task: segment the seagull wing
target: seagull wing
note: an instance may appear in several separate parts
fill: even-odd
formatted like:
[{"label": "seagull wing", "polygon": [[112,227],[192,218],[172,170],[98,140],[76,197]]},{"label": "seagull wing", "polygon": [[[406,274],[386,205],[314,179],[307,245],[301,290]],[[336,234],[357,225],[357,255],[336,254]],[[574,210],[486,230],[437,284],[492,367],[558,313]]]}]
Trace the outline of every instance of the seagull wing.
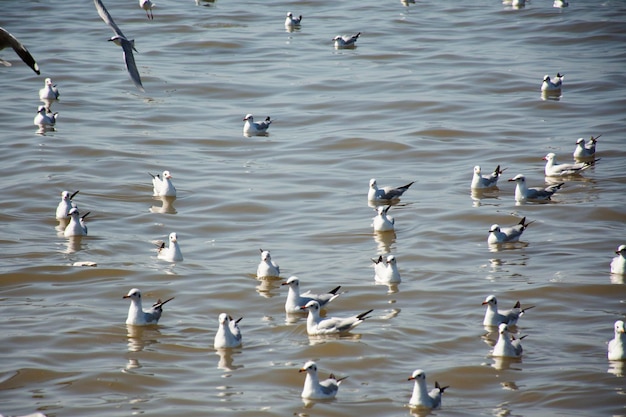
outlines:
[{"label": "seagull wing", "polygon": [[22,60],[35,72],[39,75],[40,71],[38,66],[35,60],[26,48],[20,41],[7,31],[0,27],[0,49],[6,46],[11,46]]},{"label": "seagull wing", "polygon": [[[121,46],[122,46],[125,64],[128,71],[133,82],[138,89],[143,92],[145,91],[142,85],[141,79],[137,68],[135,63],[134,56],[132,51],[133,47],[132,43],[125,38],[123,38],[121,42]],[[100,0],[93,0],[97,2]]]},{"label": "seagull wing", "polygon": [[119,36],[125,38],[125,36],[118,26],[117,26],[112,17],[107,10],[101,0],[94,0],[95,7],[98,13],[104,22],[111,27],[114,32]]}]

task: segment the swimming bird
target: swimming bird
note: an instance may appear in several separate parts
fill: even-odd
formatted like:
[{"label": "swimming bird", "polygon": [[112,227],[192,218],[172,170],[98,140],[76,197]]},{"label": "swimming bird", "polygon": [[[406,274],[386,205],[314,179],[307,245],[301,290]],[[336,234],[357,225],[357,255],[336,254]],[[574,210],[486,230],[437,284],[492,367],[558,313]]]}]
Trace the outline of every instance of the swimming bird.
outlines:
[{"label": "swimming bird", "polygon": [[623,320],[619,320],[614,323],[614,338],[608,342],[608,351],[607,355],[609,360],[626,360],[626,345],[625,324]]},{"label": "swimming bird", "polygon": [[331,317],[320,318],[320,305],[317,301],[313,300],[308,302],[305,306],[301,306],[301,310],[308,310],[307,325],[307,331],[308,335],[321,335],[345,333],[353,329],[364,321],[373,310],[369,310],[360,314],[345,318]]},{"label": "swimming bird", "polygon": [[260,249],[261,255],[261,260],[257,268],[257,278],[270,277],[279,277],[280,272],[280,268],[278,264],[271,259],[270,251]]},{"label": "swimming bird", "polygon": [[553,7],[557,8],[561,8],[568,7],[569,5],[569,3],[565,0],[554,0],[553,5]]},{"label": "swimming bird", "polygon": [[561,93],[562,81],[564,76],[559,73],[558,72],[553,82],[549,75],[545,75],[542,82],[541,89],[542,93],[550,94],[551,93]]},{"label": "swimming bird", "polygon": [[[10,46],[15,51],[25,64],[27,64],[36,74],[40,75],[40,70],[38,65],[33,57],[22,43],[4,28],[0,27],[0,50]],[[0,64],[7,66],[11,66],[11,64],[7,61],[0,59]]]},{"label": "swimming bird", "polygon": [[77,208],[72,206],[67,215],[71,218],[69,223],[66,227],[64,231],[64,237],[80,236],[84,236],[88,234],[88,229],[85,223],[85,218],[91,213],[89,212],[81,216]]},{"label": "swimming bird", "polygon": [[39,96],[40,100],[49,103],[54,100],[59,100],[60,93],[56,85],[53,85],[51,78],[46,78],[44,82],[44,88],[39,90]]},{"label": "swimming bird", "polygon": [[104,5],[101,0],[93,0],[98,13],[104,22],[111,27],[115,35],[108,40],[123,48],[123,55],[126,67],[131,79],[135,85],[140,91],[144,92],[140,76],[134,60],[133,50],[137,51],[134,46],[134,39],[130,40],[127,38],[116,24]]},{"label": "swimming bird", "polygon": [[126,324],[130,325],[143,326],[153,324],[157,324],[162,314],[162,306],[175,298],[173,297],[164,301],[158,300],[153,304],[151,308],[147,310],[143,310],[142,305],[141,293],[138,288],[133,288],[127,293],[129,294],[123,296],[124,299],[130,299],[131,303],[129,309]]},{"label": "swimming bird", "polygon": [[596,143],[598,138],[603,135],[599,135],[596,137],[591,136],[589,142],[585,143],[584,138],[579,138],[576,142],[576,147],[574,153],[573,151],[573,156],[575,160],[593,158],[596,152]]},{"label": "swimming bird", "polygon": [[243,134],[246,136],[254,136],[265,135],[269,127],[272,122],[269,115],[263,122],[254,122],[253,114],[248,114],[244,117],[243,121],[245,121],[243,129]]},{"label": "swimming bird", "polygon": [[519,174],[507,181],[516,182],[515,197],[516,202],[524,202],[528,200],[533,200],[537,201],[546,200],[550,200],[552,195],[558,191],[565,183],[554,184],[544,188],[527,188],[525,175]]},{"label": "swimming bird", "polygon": [[387,215],[387,213],[391,207],[390,205],[388,206],[380,206],[376,208],[377,216],[373,217],[373,221],[372,225],[375,232],[380,232],[393,231],[395,227],[395,219],[392,217]]},{"label": "swimming bird", "polygon": [[500,165],[497,166],[493,172],[489,175],[481,175],[481,167],[477,164],[474,168],[474,172],[471,184],[471,189],[480,189],[489,188],[497,186],[497,183],[500,176],[506,169],[500,169]]},{"label": "swimming bird", "polygon": [[305,399],[322,400],[335,398],[338,391],[339,385],[348,377],[337,378],[332,374],[330,374],[329,378],[323,381],[319,381],[317,365],[314,361],[307,361],[299,371],[300,373],[307,372],[301,397]]},{"label": "swimming bird", "polygon": [[557,163],[556,159],[556,155],[553,153],[549,153],[543,158],[546,162],[544,172],[546,176],[561,176],[578,175],[593,165],[599,160],[595,159],[591,161],[575,163],[573,164],[561,164]]},{"label": "swimming bird", "polygon": [[285,22],[285,26],[289,27],[296,26],[301,26],[302,16],[301,14],[298,18],[294,18],[292,13],[288,12]]},{"label": "swimming bird", "polygon": [[617,256],[613,258],[610,265],[611,273],[625,275],[626,273],[626,245],[620,245],[615,252]]},{"label": "swimming bird", "polygon": [[511,3],[512,7],[517,9],[525,7],[526,3],[526,0],[512,0]]},{"label": "swimming bird", "polygon": [[162,242],[159,248],[157,257],[168,262],[178,262],[183,260],[183,256],[177,240],[177,233],[173,232],[169,234],[169,247],[165,247],[165,242]]},{"label": "swimming bird", "polygon": [[379,202],[382,200],[386,201],[399,199],[403,193],[407,191],[414,182],[409,183],[405,185],[399,187],[395,187],[387,186],[380,188],[378,188],[376,179],[372,178],[369,183],[368,197],[368,201],[373,202]]},{"label": "swimming bird", "polygon": [[533,222],[525,223],[526,218],[524,216],[519,223],[511,227],[501,227],[497,224],[492,225],[489,230],[488,240],[488,244],[495,244],[511,242],[517,242],[526,228]]},{"label": "swimming bird", "polygon": [[148,174],[152,177],[153,191],[153,196],[170,197],[176,197],[176,189],[171,181],[172,177],[171,173],[166,169],[162,174],[162,178],[158,175]]},{"label": "swimming bird", "polygon": [[243,319],[233,320],[232,317],[225,313],[221,313],[218,318],[219,326],[214,339],[214,348],[217,349],[238,347],[242,345],[242,335],[238,323]]},{"label": "swimming bird", "polygon": [[33,120],[33,124],[42,127],[52,127],[56,124],[58,112],[53,113],[45,106],[39,106],[36,114]]},{"label": "swimming bird", "polygon": [[341,286],[338,286],[326,293],[320,294],[313,294],[310,290],[302,294],[300,292],[300,283],[299,278],[295,276],[291,276],[287,281],[282,283],[283,286],[287,285],[289,286],[287,298],[285,304],[285,311],[288,313],[302,313],[302,306],[306,305],[311,301],[316,301],[321,308],[332,301],[340,295],[338,292]]},{"label": "swimming bird", "polygon": [[382,254],[378,258],[373,258],[375,273],[375,281],[388,284],[401,282],[401,277],[397,267],[397,263],[396,259],[394,255],[388,255],[384,261]]},{"label": "swimming bird", "polygon": [[511,310],[498,310],[496,297],[493,295],[489,295],[482,304],[487,306],[483,322],[483,326],[498,326],[503,323],[510,325],[515,325],[520,317],[528,310],[535,307],[534,305],[523,309],[521,308],[521,304],[518,300]]},{"label": "swimming bird", "polygon": [[437,381],[435,383],[435,388],[429,392],[426,385],[426,376],[424,371],[420,369],[416,369],[408,379],[409,381],[414,380],[414,385],[412,395],[408,404],[412,407],[421,407],[425,408],[436,409],[440,407],[442,402],[442,395],[449,386],[441,387]]},{"label": "swimming bird", "polygon": [[152,8],[156,6],[157,5],[150,0],[139,0],[139,5],[142,9],[146,11],[147,18],[151,20],[155,18],[153,16]]},{"label": "swimming bird", "polygon": [[493,349],[492,356],[499,357],[517,358],[521,356],[523,351],[521,340],[526,336],[522,336],[520,339],[516,339],[509,334],[509,329],[507,323],[502,323],[498,325],[499,333],[499,337]]},{"label": "swimming bird", "polygon": [[72,200],[76,194],[80,191],[78,190],[70,195],[69,191],[62,191],[61,196],[61,200],[58,205],[56,211],[56,219],[66,219],[68,216],[70,211],[73,206]]},{"label": "swimming bird", "polygon": [[356,48],[356,42],[361,33],[360,31],[359,33],[350,36],[346,35],[342,36],[341,35],[335,36],[332,40],[334,41],[334,45],[336,49],[347,48]]}]

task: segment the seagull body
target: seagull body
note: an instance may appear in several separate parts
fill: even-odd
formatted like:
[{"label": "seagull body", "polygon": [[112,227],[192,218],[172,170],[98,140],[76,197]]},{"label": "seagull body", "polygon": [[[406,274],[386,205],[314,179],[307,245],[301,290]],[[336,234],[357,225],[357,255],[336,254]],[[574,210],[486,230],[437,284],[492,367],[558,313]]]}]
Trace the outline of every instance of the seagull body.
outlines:
[{"label": "seagull body", "polygon": [[507,181],[516,181],[515,198],[516,202],[524,202],[528,200],[534,200],[538,201],[545,200],[550,200],[552,195],[558,191],[565,183],[562,183],[551,185],[545,188],[527,188],[525,175],[519,174]]},{"label": "seagull body", "polygon": [[177,234],[173,231],[169,236],[169,245],[167,248],[164,241],[159,248],[157,257],[162,260],[169,262],[178,262],[183,260],[183,256],[177,241]]},{"label": "seagull body", "polygon": [[385,186],[387,187],[378,188],[377,184],[376,179],[372,178],[369,183],[368,198],[369,201],[374,202],[386,201],[399,199],[405,191],[407,191],[414,182],[409,183],[403,186],[397,187]]},{"label": "seagull body", "polygon": [[553,153],[549,153],[543,158],[546,162],[544,172],[546,176],[560,176],[579,175],[585,170],[592,166],[597,160],[586,162],[582,162],[571,164],[558,164],[556,160],[556,155]]},{"label": "seagull body", "polygon": [[57,120],[58,112],[53,113],[48,110],[45,106],[39,106],[37,113],[34,118],[33,124],[41,127],[50,126],[50,127],[55,125]]},{"label": "seagull body", "polygon": [[509,332],[508,325],[502,322],[498,327],[499,331],[499,335],[498,340],[494,346],[492,356],[499,357],[519,358],[522,354],[523,350],[521,343],[521,338],[519,339],[512,338]]},{"label": "seagull body", "polygon": [[548,93],[546,94],[555,93],[561,93],[562,81],[564,76],[559,73],[558,72],[553,82],[549,76],[550,75],[545,75],[542,82],[541,89],[542,93]]},{"label": "seagull body", "polygon": [[416,369],[408,380],[414,380],[414,388],[409,403],[410,407],[421,407],[425,408],[436,409],[440,407],[443,393],[448,387],[440,387],[439,383],[435,381],[435,388],[428,392],[426,384],[426,377],[424,371],[420,369]]},{"label": "seagull body", "polygon": [[575,160],[593,158],[596,152],[596,144],[597,140],[601,135],[594,138],[592,135],[588,143],[585,143],[584,138],[579,138],[576,142],[576,147],[574,153],[573,151],[573,156]]},{"label": "seagull body", "polygon": [[131,79],[135,85],[140,91],[144,91],[139,73],[136,66],[133,53],[133,50],[137,51],[134,46],[134,40],[130,40],[127,38],[116,24],[104,5],[101,0],[93,0],[98,13],[104,22],[111,27],[115,35],[108,40],[123,48],[123,55],[126,67]]},{"label": "seagull body", "polygon": [[153,304],[151,308],[147,310],[143,310],[142,306],[141,293],[137,288],[133,288],[122,298],[130,299],[131,303],[128,313],[126,324],[130,325],[143,326],[153,324],[157,324],[162,314],[162,306],[173,299],[173,297],[165,301],[158,300]]},{"label": "seagull body", "polygon": [[81,217],[78,210],[76,207],[72,207],[68,212],[68,216],[71,218],[69,223],[66,227],[64,231],[64,237],[80,236],[84,236],[88,234],[88,230],[85,223],[85,219],[90,213],[89,211]]},{"label": "seagull body", "polygon": [[513,8],[521,8],[525,7],[526,3],[526,0],[512,0],[511,3],[511,4]]},{"label": "seagull body", "polygon": [[626,275],[626,245],[620,245],[615,252],[617,256],[613,258],[610,265],[611,269],[611,273],[615,274]]},{"label": "seagull body", "polygon": [[269,127],[272,122],[269,115],[263,122],[254,122],[253,114],[248,114],[244,117],[243,121],[245,121],[243,129],[243,134],[246,136],[250,136],[265,135]]},{"label": "seagull body", "polygon": [[532,222],[525,223],[526,218],[524,216],[519,223],[511,227],[501,227],[497,224],[493,224],[490,229],[488,239],[488,244],[495,244],[513,242],[517,242],[521,236],[524,231]]},{"label": "seagull body", "polygon": [[337,49],[346,48],[352,48],[356,47],[356,42],[361,33],[360,32],[358,33],[350,36],[346,35],[343,36],[339,35],[334,37],[333,39],[335,48]]},{"label": "seagull body", "polygon": [[216,349],[240,347],[242,343],[242,336],[238,324],[243,319],[233,320],[227,313],[221,313],[218,318],[219,326],[214,341],[214,348]]},{"label": "seagull body", "polygon": [[495,169],[490,175],[482,175],[480,166],[476,165],[474,168],[474,172],[471,185],[471,189],[482,189],[489,188],[497,186],[497,183],[500,176],[506,168],[501,170],[499,164]]},{"label": "seagull body", "polygon": [[301,14],[298,18],[294,18],[292,13],[290,11],[287,15],[285,22],[285,26],[290,27],[297,26],[301,26],[302,16]]},{"label": "seagull body", "polygon": [[300,373],[307,372],[307,373],[301,397],[305,399],[320,400],[335,398],[340,384],[346,377],[338,379],[332,374],[330,374],[329,378],[323,381],[320,381],[317,373],[317,367],[316,363],[312,361],[307,361],[299,371]]},{"label": "seagull body", "polygon": [[379,206],[376,211],[377,211],[378,215],[373,218],[373,227],[375,232],[380,232],[393,231],[394,229],[395,220],[392,216],[388,216],[387,213],[391,206]]},{"label": "seagull body", "polygon": [[371,260],[374,262],[375,276],[375,281],[388,284],[401,282],[401,277],[397,268],[397,263],[396,259],[394,255],[388,255],[384,261],[382,255],[375,259],[375,258]]},{"label": "seagull body", "polygon": [[162,178],[158,175],[148,174],[152,177],[153,191],[153,196],[170,197],[176,197],[176,189],[171,181],[172,177],[171,173],[165,169],[162,174]]},{"label": "seagull body", "polygon": [[331,317],[320,318],[320,304],[316,301],[313,300],[308,302],[305,306],[301,306],[301,310],[308,310],[307,325],[307,331],[308,335],[322,335],[346,333],[353,329],[364,321],[369,313],[374,310],[369,310],[361,314],[345,318]]},{"label": "seagull body", "polygon": [[317,302],[320,308],[331,302],[342,293],[337,293],[342,286],[338,286],[326,293],[322,294],[313,294],[310,290],[300,295],[299,279],[293,275],[285,282],[280,285],[289,285],[287,298],[285,304],[285,311],[288,313],[301,313],[302,309],[301,307],[306,305],[310,302],[313,301]]},{"label": "seagull body", "polygon": [[[22,60],[25,63],[37,74],[40,75],[40,70],[35,60],[23,44],[16,38],[10,33],[4,29],[5,28],[0,27],[0,50],[5,49],[3,48],[11,46],[14,50]],[[0,63],[6,66],[11,66],[11,64],[4,60],[0,59]]]},{"label": "seagull body", "polygon": [[614,325],[614,339],[610,340],[608,344],[608,351],[607,355],[609,360],[626,360],[626,344],[625,323],[621,320],[617,320]]},{"label": "seagull body", "polygon": [[489,295],[482,304],[487,306],[483,322],[483,326],[498,326],[503,323],[509,325],[515,325],[520,317],[528,310],[534,307],[532,306],[522,309],[519,301],[518,300],[511,310],[498,310],[496,297],[493,295]]},{"label": "seagull body", "polygon": [[151,20],[154,18],[153,15],[152,8],[156,6],[151,0],[139,0],[139,6],[145,11],[146,11],[147,18]]},{"label": "seagull body", "polygon": [[261,260],[257,268],[257,278],[270,277],[279,277],[280,272],[280,268],[278,264],[271,259],[270,251],[265,251],[262,249],[260,249],[261,253]]},{"label": "seagull body", "polygon": [[50,78],[46,78],[44,82],[44,88],[39,90],[39,97],[41,101],[48,102],[59,99],[60,94],[57,86],[53,84]]},{"label": "seagull body", "polygon": [[63,191],[61,194],[62,198],[57,207],[56,212],[56,219],[65,219],[67,218],[72,207],[74,207],[72,200],[79,191],[77,191],[70,195],[69,191]]},{"label": "seagull body", "polygon": [[569,5],[569,3],[565,0],[554,0],[553,5],[553,7],[557,8],[561,8],[568,7]]}]

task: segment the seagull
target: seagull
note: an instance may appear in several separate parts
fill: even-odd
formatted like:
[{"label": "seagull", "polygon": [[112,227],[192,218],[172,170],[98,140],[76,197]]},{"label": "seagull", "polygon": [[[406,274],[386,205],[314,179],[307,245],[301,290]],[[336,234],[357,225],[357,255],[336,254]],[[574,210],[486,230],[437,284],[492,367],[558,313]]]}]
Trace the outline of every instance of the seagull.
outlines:
[{"label": "seagull", "polygon": [[558,72],[553,82],[550,78],[549,75],[545,75],[542,82],[541,89],[542,93],[550,94],[551,93],[560,93],[561,91],[562,81],[564,76],[559,73]]},{"label": "seagull", "polygon": [[176,197],[176,189],[170,180],[173,178],[169,171],[165,170],[162,174],[162,178],[158,175],[148,174],[152,177],[153,191],[154,196]]},{"label": "seagull", "polygon": [[261,255],[261,260],[257,268],[257,278],[270,277],[279,277],[280,271],[279,265],[274,262],[271,258],[270,251],[260,249]]},{"label": "seagull", "polygon": [[139,0],[139,5],[142,9],[146,11],[146,16],[147,14],[148,19],[152,20],[154,17],[153,18],[152,8],[156,6],[151,0]]},{"label": "seagull", "polygon": [[349,36],[346,35],[342,36],[339,35],[334,37],[332,40],[334,41],[334,45],[336,49],[347,48],[355,48],[356,46],[356,42],[361,33],[361,32],[357,33],[357,34]]},{"label": "seagull", "polygon": [[130,299],[131,303],[129,309],[126,324],[130,325],[143,326],[151,324],[157,324],[162,314],[162,306],[173,299],[173,297],[165,301],[157,300],[149,310],[143,310],[140,290],[134,287],[122,298]]},{"label": "seagull", "polygon": [[424,371],[420,369],[416,369],[408,379],[409,381],[414,380],[414,388],[409,403],[410,407],[421,407],[425,408],[436,409],[441,406],[442,395],[449,386],[441,387],[437,381],[435,383],[435,388],[429,392],[428,392],[426,384],[426,376]]},{"label": "seagull", "polygon": [[288,285],[289,287],[287,298],[285,304],[285,311],[288,313],[302,313],[302,307],[311,301],[317,302],[320,308],[331,302],[342,293],[337,293],[342,286],[338,286],[326,293],[320,294],[313,294],[310,290],[300,295],[299,278],[295,276],[291,276],[287,281],[280,285]]},{"label": "seagull", "polygon": [[525,223],[526,218],[524,216],[519,223],[511,227],[501,227],[497,224],[493,224],[490,229],[488,239],[488,244],[495,244],[513,242],[517,242],[526,228],[533,222]]},{"label": "seagull", "polygon": [[259,136],[266,135],[267,131],[269,127],[272,122],[269,115],[263,122],[255,123],[252,114],[247,114],[244,118],[245,123],[243,129],[243,134],[246,136]]},{"label": "seagull", "polygon": [[301,14],[298,18],[294,18],[292,13],[288,12],[285,22],[285,26],[289,27],[294,26],[301,26],[302,16]]},{"label": "seagull", "polygon": [[[0,50],[4,49],[4,48],[9,46],[13,48],[14,50],[22,60],[25,63],[37,74],[40,75],[40,70],[35,60],[23,44],[16,38],[10,33],[4,29],[5,28],[0,27]],[[7,66],[12,66],[9,62],[0,59],[0,64]]]},{"label": "seagull", "polygon": [[553,5],[553,7],[557,8],[561,8],[568,7],[569,5],[569,3],[565,0],[554,0]]},{"label": "seagull", "polygon": [[474,168],[474,172],[471,184],[471,189],[481,189],[493,187],[497,186],[497,184],[500,174],[502,174],[506,168],[501,170],[499,164],[495,169],[490,175],[481,176],[481,167],[477,165]]},{"label": "seagull", "polygon": [[242,317],[235,321],[232,317],[225,313],[221,313],[218,318],[219,322],[219,326],[214,341],[214,348],[216,349],[240,347],[242,343],[242,336],[238,324],[242,319]]},{"label": "seagull", "polygon": [[620,245],[615,252],[617,256],[613,258],[610,265],[611,269],[611,273],[625,275],[626,273],[626,245]]},{"label": "seagull", "polygon": [[326,399],[333,399],[337,395],[339,384],[348,377],[345,377],[338,379],[332,374],[330,374],[329,378],[320,382],[317,372],[317,367],[316,363],[312,361],[307,361],[299,371],[300,373],[307,372],[307,373],[301,397],[305,399],[321,400]]},{"label": "seagull", "polygon": [[528,310],[536,306],[532,306],[522,309],[519,301],[518,300],[511,310],[498,310],[496,297],[493,295],[489,295],[481,305],[487,305],[487,309],[484,317],[483,324],[485,326],[498,326],[503,323],[510,325],[515,325],[520,317]]},{"label": "seagull", "polygon": [[159,248],[157,257],[168,262],[178,262],[183,260],[183,256],[177,241],[177,233],[173,232],[169,234],[169,247],[165,247],[165,242],[162,242]]},{"label": "seagull", "polygon": [[98,13],[104,22],[111,27],[115,34],[115,36],[111,37],[109,40],[122,47],[124,59],[127,71],[128,71],[132,81],[139,90],[143,92],[145,91],[142,85],[140,76],[136,66],[133,54],[133,50],[137,51],[134,46],[134,40],[129,40],[123,33],[113,20],[113,19],[105,7],[101,0],[93,0]]},{"label": "seagull", "polygon": [[556,160],[556,155],[553,153],[549,153],[542,159],[546,160],[546,163],[544,171],[546,176],[560,176],[577,175],[581,173],[596,163],[598,159],[586,162],[582,162],[571,164],[558,164]]},{"label": "seagull", "polygon": [[512,7],[515,8],[521,8],[525,7],[526,3],[526,0],[512,0],[511,3]]},{"label": "seagull", "polygon": [[308,335],[321,335],[345,333],[353,329],[364,321],[373,310],[369,310],[360,314],[346,318],[330,317],[320,318],[320,305],[316,300],[311,300],[304,306],[299,307],[303,310],[308,310],[307,325],[307,331]]},{"label": "seagull", "polygon": [[533,200],[537,201],[544,200],[550,200],[552,195],[558,191],[565,183],[562,183],[551,185],[545,188],[527,188],[525,175],[519,174],[507,181],[516,181],[515,198],[516,202],[524,202],[528,200]]},{"label": "seagull", "polygon": [[623,320],[617,320],[614,325],[614,330],[615,334],[614,339],[610,340],[608,344],[608,360],[626,360],[626,344],[625,325]]},{"label": "seagull", "polygon": [[61,200],[58,205],[56,211],[56,219],[65,219],[67,218],[72,207],[74,207],[72,200],[76,194],[80,191],[78,190],[70,195],[69,191],[62,191],[61,196]]},{"label": "seagull", "polygon": [[394,255],[388,255],[384,261],[382,255],[378,258],[373,258],[375,273],[375,281],[388,284],[393,283],[401,283],[401,278],[399,272],[397,268],[397,264],[396,259]]},{"label": "seagull", "polygon": [[37,113],[34,118],[33,123],[35,125],[42,127],[48,126],[51,127],[55,125],[57,120],[58,112],[52,113],[44,106],[39,106]]},{"label": "seagull", "polygon": [[66,227],[64,231],[64,237],[80,236],[84,236],[88,234],[88,230],[84,220],[91,213],[89,212],[81,216],[77,208],[73,207],[69,210],[68,215],[71,219],[69,223]]},{"label": "seagull", "polygon": [[385,207],[380,205],[376,210],[378,214],[377,216],[373,217],[373,227],[375,232],[380,232],[393,231],[394,229],[395,219],[392,217],[387,215],[387,211],[392,207],[390,205]]},{"label": "seagull", "polygon": [[59,91],[56,85],[53,84],[50,78],[46,78],[44,82],[44,88],[39,90],[39,96],[40,100],[46,102],[50,102],[53,100],[58,100],[60,95]]},{"label": "seagull", "polygon": [[499,331],[499,335],[498,340],[493,349],[492,356],[499,357],[503,357],[518,358],[522,355],[523,349],[521,344],[521,340],[526,336],[522,336],[520,339],[516,339],[510,336],[508,326],[506,323],[501,323],[498,327]]},{"label": "seagull", "polygon": [[404,192],[408,190],[409,188],[414,182],[399,187],[395,187],[387,186],[382,188],[378,188],[377,184],[376,179],[372,178],[369,183],[368,200],[374,202],[378,202],[382,200],[395,200],[400,198]]},{"label": "seagull", "polygon": [[596,143],[598,138],[603,135],[599,135],[596,137],[591,136],[591,137],[588,143],[585,143],[584,138],[579,138],[576,142],[576,147],[573,156],[575,160],[581,159],[594,158],[596,151]]}]

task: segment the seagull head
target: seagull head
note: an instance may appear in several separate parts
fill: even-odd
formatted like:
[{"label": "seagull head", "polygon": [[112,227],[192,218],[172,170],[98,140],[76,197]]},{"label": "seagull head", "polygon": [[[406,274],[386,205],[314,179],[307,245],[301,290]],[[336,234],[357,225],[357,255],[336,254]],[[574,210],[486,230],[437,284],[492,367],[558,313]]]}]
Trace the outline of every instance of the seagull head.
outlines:
[{"label": "seagull head", "polygon": [[582,138],[578,138],[576,142],[577,145],[580,145],[585,143],[585,139],[581,137]]},{"label": "seagull head", "polygon": [[624,321],[620,320],[617,320],[614,325],[615,333],[616,335],[621,333],[622,334],[626,333],[625,330],[625,325]]},{"label": "seagull head", "polygon": [[473,171],[474,169],[474,174],[479,175],[481,174],[481,167],[479,165],[475,165],[477,166],[474,166]]},{"label": "seagull head", "polygon": [[548,153],[544,158],[543,156],[543,160],[554,162],[556,156],[555,153]]},{"label": "seagull head", "polygon": [[173,178],[170,172],[166,170],[162,172],[164,173],[162,174],[164,179],[169,179]]},{"label": "seagull head", "polygon": [[502,323],[498,326],[499,332],[499,334],[505,336],[508,334],[509,330],[508,326],[506,323]]},{"label": "seagull head", "polygon": [[175,242],[173,243],[177,242],[177,234],[175,232],[171,232],[169,236],[169,241],[171,242]]},{"label": "seagull head", "polygon": [[247,114],[243,119],[243,121],[248,121],[252,123],[253,121],[253,115],[251,114]]},{"label": "seagull head", "polygon": [[620,245],[617,249],[615,253],[622,256],[626,255],[626,245]]},{"label": "seagull head", "polygon": [[228,314],[224,313],[220,313],[218,317],[219,324],[222,325],[227,325],[230,320],[230,318]]},{"label": "seagull head", "polygon": [[421,381],[425,381],[426,376],[424,371],[421,369],[416,369],[408,379],[410,382],[410,380]]},{"label": "seagull head", "polygon": [[314,300],[310,300],[305,306],[301,306],[300,309],[303,310],[307,310],[313,313],[318,313],[320,309],[320,306],[318,302]]},{"label": "seagull head", "polygon": [[271,256],[269,251],[265,251],[261,249],[261,257],[262,261],[267,261],[267,262],[271,261]]},{"label": "seagull head", "polygon": [[500,232],[500,226],[498,224],[494,224],[490,227],[489,232],[491,232],[489,233]]},{"label": "seagull head", "polygon": [[293,288],[298,288],[299,286],[299,281],[298,277],[294,276],[291,276],[287,281],[281,284],[282,285],[288,285]]},{"label": "seagull head", "polygon": [[514,181],[520,183],[525,183],[525,176],[521,174],[519,174],[514,177],[508,180],[509,182]]},{"label": "seagull head", "polygon": [[394,264],[396,263],[396,259],[394,255],[389,255],[386,260],[386,263],[389,264]]},{"label": "seagull head", "polygon": [[549,75],[545,75],[543,79],[544,82],[550,82],[550,79]]},{"label": "seagull head", "polygon": [[497,300],[495,296],[493,295],[489,295],[482,304],[483,305],[497,306]]},{"label": "seagull head", "polygon": [[317,371],[317,366],[315,362],[313,361],[307,361],[299,371],[299,373],[305,372],[316,373]]},{"label": "seagull head", "polygon": [[132,288],[127,294],[123,296],[124,299],[128,299],[129,298],[132,300],[141,300],[141,294],[138,288]]}]

